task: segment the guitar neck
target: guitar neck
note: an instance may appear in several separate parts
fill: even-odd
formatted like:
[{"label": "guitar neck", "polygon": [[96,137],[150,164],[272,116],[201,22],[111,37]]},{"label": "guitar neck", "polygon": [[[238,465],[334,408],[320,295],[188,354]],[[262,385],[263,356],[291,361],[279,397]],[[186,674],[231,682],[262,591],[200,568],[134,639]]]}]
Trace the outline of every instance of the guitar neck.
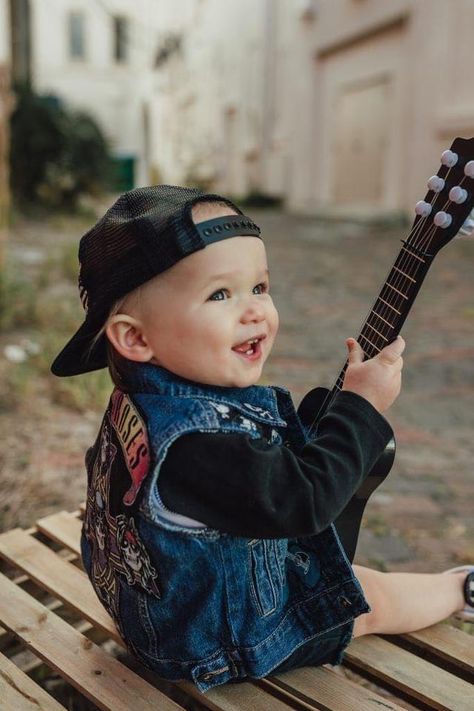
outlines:
[{"label": "guitar neck", "polygon": [[[403,246],[386,279],[375,302],[372,307],[357,339],[365,355],[365,359],[372,358],[397,337],[407,317],[435,255],[419,249],[403,241]],[[341,390],[348,363],[347,360],[330,392],[324,407],[324,411],[328,407],[333,397]]]},{"label": "guitar neck", "polygon": [[[474,227],[473,191],[474,171],[474,139],[456,138],[449,149],[442,153],[441,166],[437,174],[428,180],[428,191],[423,199],[414,206],[416,216],[407,240],[402,240],[402,248],[363,326],[357,339],[367,359],[372,358],[397,337],[406,319],[435,255],[446,244],[458,233],[470,234]],[[315,416],[311,428],[315,426],[342,387],[348,364],[347,360],[333,387],[328,393]]]}]

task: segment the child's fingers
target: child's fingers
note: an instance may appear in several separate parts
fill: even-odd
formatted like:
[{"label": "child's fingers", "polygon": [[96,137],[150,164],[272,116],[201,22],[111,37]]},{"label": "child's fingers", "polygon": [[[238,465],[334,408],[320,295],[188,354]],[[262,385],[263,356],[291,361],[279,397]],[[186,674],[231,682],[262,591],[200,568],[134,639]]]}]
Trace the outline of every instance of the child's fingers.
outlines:
[{"label": "child's fingers", "polygon": [[402,354],[405,348],[405,341],[399,334],[396,339],[392,343],[388,345],[381,351],[379,355],[380,359],[390,365],[395,364]]},{"label": "child's fingers", "polygon": [[350,338],[346,340],[346,344],[349,352],[348,359],[349,364],[361,363],[364,359],[364,354],[362,349],[358,342],[354,338]]}]

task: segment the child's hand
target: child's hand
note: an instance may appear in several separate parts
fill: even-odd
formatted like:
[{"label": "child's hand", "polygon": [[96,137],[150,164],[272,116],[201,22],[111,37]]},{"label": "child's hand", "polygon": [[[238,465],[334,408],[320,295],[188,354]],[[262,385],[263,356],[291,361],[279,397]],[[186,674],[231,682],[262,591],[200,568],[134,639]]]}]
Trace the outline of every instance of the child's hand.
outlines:
[{"label": "child's hand", "polygon": [[366,399],[380,412],[387,410],[399,395],[401,387],[401,372],[403,365],[403,360],[401,356],[405,347],[405,340],[399,335],[393,342],[385,347],[374,357],[365,361],[363,350],[354,338],[347,339],[346,344],[349,350],[348,363],[342,389],[357,393]]}]

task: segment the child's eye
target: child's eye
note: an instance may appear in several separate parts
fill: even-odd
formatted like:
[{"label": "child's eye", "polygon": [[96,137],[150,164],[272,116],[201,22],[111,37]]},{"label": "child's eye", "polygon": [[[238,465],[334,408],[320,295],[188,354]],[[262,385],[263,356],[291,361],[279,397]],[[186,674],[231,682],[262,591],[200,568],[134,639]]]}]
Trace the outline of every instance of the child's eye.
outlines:
[{"label": "child's eye", "polygon": [[209,297],[209,300],[224,300],[228,294],[228,290],[226,289],[220,289],[215,292]]},{"label": "child's eye", "polygon": [[[215,301],[220,300],[224,300],[229,297],[229,289],[223,288],[214,292],[209,298],[209,300],[213,300]],[[268,285],[265,281],[257,285],[253,288],[252,293],[260,294],[268,292]]]},{"label": "child's eye", "polygon": [[266,282],[262,282],[254,287],[253,292],[254,293],[260,294],[265,293],[268,291],[268,285]]}]

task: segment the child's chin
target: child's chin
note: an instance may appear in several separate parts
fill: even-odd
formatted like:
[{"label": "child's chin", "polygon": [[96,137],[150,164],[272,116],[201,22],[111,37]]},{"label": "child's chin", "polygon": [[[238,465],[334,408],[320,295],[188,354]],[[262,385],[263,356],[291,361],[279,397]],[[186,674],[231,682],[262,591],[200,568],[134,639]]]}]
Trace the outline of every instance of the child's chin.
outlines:
[{"label": "child's chin", "polygon": [[256,374],[258,375],[253,374],[236,378],[229,387],[237,387],[242,388],[251,386],[256,384],[260,377],[260,373]]}]

